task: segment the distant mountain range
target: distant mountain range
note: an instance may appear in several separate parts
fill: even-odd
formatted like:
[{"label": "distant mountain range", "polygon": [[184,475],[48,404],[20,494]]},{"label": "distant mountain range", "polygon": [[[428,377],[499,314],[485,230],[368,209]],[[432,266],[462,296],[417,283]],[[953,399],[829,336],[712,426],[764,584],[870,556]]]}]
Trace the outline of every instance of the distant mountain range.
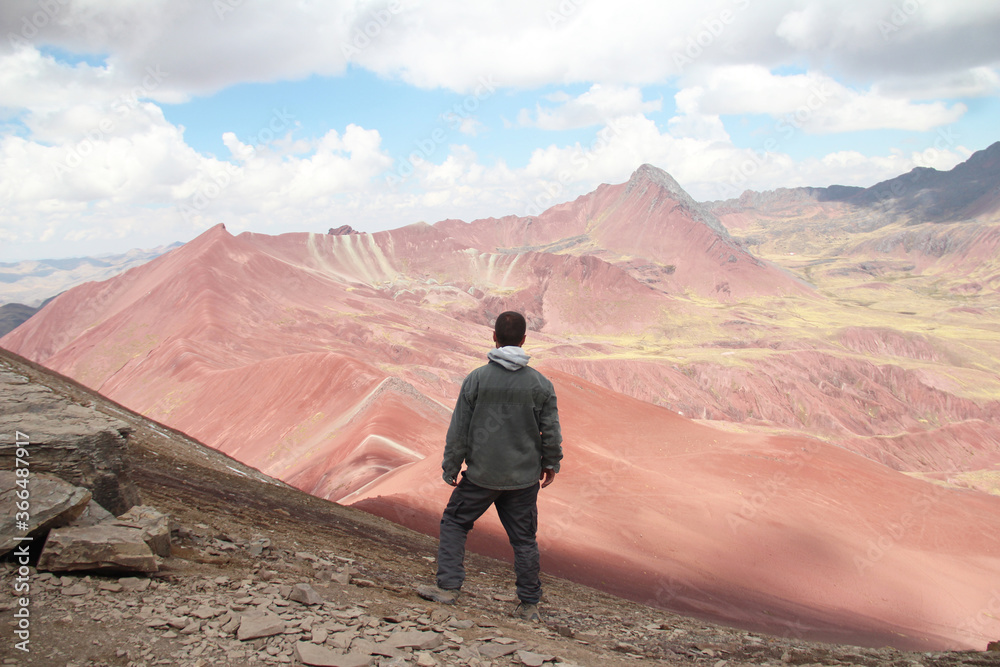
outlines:
[{"label": "distant mountain range", "polygon": [[943,172],[932,168],[918,167],[907,173],[866,188],[836,185],[822,188],[804,187],[762,192],[747,191],[739,199],[709,203],[708,208],[714,211],[766,206],[780,202],[812,200],[819,203],[841,203],[854,208],[855,215],[865,229],[875,229],[896,222],[919,224],[927,222],[955,222],[993,215],[1000,211],[1000,141],[985,149],[977,152],[951,170]]},{"label": "distant mountain range", "polygon": [[910,223],[960,221],[995,212],[1000,208],[1000,141],[971,156],[968,160],[945,172],[923,167],[914,169],[908,173],[864,189],[857,189],[838,187],[828,188],[819,195],[821,200],[846,202],[854,205],[880,209],[894,217],[901,218]]},{"label": "distant mountain range", "polygon": [[16,304],[36,308],[45,301],[68,289],[84,282],[106,280],[124,271],[144,263],[182,245],[180,242],[148,250],[135,249],[123,254],[81,258],[34,260],[11,263],[0,263],[0,304]]},{"label": "distant mountain range", "polygon": [[[520,309],[529,320],[527,352],[556,386],[566,442],[565,469],[539,501],[546,570],[654,604],[752,627],[874,645],[980,648],[1000,636],[1000,619],[979,620],[1000,575],[1000,229],[994,145],[949,172],[920,172],[876,211],[865,190],[829,188],[747,193],[738,200],[698,204],[664,170],[642,164],[625,183],[611,184],[533,216],[418,224],[374,234],[231,234],[220,224],[183,246],[104,282],[89,282],[64,292],[0,344],[311,494],[348,504],[433,534],[449,489],[439,480],[443,439],[462,377],[485,360],[493,320],[502,310]],[[491,519],[475,532],[472,548],[505,555],[503,529]],[[978,186],[948,186],[957,173]]]}]

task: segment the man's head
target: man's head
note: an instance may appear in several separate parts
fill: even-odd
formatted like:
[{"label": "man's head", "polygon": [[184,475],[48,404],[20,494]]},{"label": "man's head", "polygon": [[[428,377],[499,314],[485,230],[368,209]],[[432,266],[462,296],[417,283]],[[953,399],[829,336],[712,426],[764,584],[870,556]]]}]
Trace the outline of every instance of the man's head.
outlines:
[{"label": "man's head", "polygon": [[523,315],[514,311],[507,311],[500,314],[496,320],[493,338],[498,347],[511,346],[522,346],[526,338],[526,321]]}]

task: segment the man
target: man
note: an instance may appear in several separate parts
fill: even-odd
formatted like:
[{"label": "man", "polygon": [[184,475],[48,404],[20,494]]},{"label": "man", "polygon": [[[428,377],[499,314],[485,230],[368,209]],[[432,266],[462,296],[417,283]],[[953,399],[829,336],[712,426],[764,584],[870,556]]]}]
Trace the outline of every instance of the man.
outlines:
[{"label": "man", "polygon": [[[468,375],[462,385],[447,435],[442,469],[444,481],[455,488],[441,519],[438,559],[437,586],[420,586],[417,592],[421,597],[446,604],[454,604],[465,579],[464,561],[466,538],[478,518],[493,504],[513,547],[517,594],[520,602],[513,615],[532,622],[541,620],[537,606],[542,593],[539,575],[539,553],[536,539],[538,491],[552,483],[562,460],[561,435],[553,384],[536,370],[527,367],[529,357],[523,350],[527,324],[522,314],[508,310],[497,317],[493,338],[496,347],[487,354],[489,362]],[[463,462],[468,464],[460,482],[456,481]]]}]

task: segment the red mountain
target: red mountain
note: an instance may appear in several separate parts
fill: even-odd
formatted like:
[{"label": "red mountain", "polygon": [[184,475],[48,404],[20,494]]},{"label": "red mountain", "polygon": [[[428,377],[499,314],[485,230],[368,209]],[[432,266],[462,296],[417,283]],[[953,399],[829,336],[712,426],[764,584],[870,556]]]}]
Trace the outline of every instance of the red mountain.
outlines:
[{"label": "red mountain", "polygon": [[[1000,572],[1000,497],[923,481],[871,460],[893,450],[898,467],[923,464],[926,475],[943,471],[941,456],[957,457],[957,447],[937,452],[915,432],[882,450],[867,440],[842,442],[869,455],[803,436],[741,431],[711,429],[654,403],[673,402],[699,418],[739,395],[758,426],[831,424],[829,432],[870,436],[918,425],[928,406],[954,423],[953,440],[989,432],[993,406],[927,386],[917,364],[941,364],[913,339],[895,341],[892,351],[916,356],[906,368],[862,359],[871,341],[865,327],[832,340],[799,333],[800,313],[831,312],[835,306],[778,267],[748,254],[663,172],[643,166],[627,184],[608,186],[536,217],[415,225],[378,234],[231,235],[219,225],[183,247],[106,282],[85,284],[60,296],[0,344],[89,385],[109,397],[316,495],[361,507],[433,534],[449,489],[439,479],[444,434],[461,378],[484,361],[493,317],[506,308],[521,308],[529,317],[528,353],[557,386],[566,444],[565,470],[541,497],[545,569],[652,603],[766,630],[857,643],[929,648],[982,647],[1000,633],[1000,620],[981,620]],[[493,520],[477,532],[477,547],[505,555],[500,525]],[[965,472],[1000,463],[999,451],[986,445],[978,457],[961,456]],[[863,417],[876,401],[888,405],[880,421]],[[912,381],[907,397],[893,392]]]},{"label": "red mountain", "polygon": [[725,227],[713,214],[696,202],[664,171],[647,164],[640,167],[625,184],[600,186],[597,190],[574,201],[552,207],[536,217],[509,217],[479,220],[468,224],[454,219],[437,223],[436,228],[472,247],[489,252],[515,252],[528,250],[583,255],[595,255],[621,267],[640,280],[673,294],[689,290],[714,298],[733,299],[756,295],[807,294],[809,288],[774,265],[754,257],[733,241]]}]

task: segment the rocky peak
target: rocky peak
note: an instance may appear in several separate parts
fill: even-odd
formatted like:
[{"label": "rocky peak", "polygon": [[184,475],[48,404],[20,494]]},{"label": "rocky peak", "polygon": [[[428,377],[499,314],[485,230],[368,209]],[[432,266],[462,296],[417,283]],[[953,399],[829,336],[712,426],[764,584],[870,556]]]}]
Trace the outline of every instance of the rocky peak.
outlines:
[{"label": "rocky peak", "polygon": [[646,193],[650,187],[657,188],[662,192],[657,201],[672,200],[688,211],[692,218],[707,225],[720,236],[728,238],[729,234],[723,224],[707,209],[693,199],[677,182],[671,175],[662,169],[649,164],[642,164],[632,175],[625,188],[626,196],[636,192],[640,196]]},{"label": "rocky peak", "polygon": [[642,165],[632,173],[625,191],[630,192],[636,188],[646,184],[652,184],[667,190],[672,195],[679,200],[689,196],[686,192],[669,173],[664,170],[647,163]]}]

